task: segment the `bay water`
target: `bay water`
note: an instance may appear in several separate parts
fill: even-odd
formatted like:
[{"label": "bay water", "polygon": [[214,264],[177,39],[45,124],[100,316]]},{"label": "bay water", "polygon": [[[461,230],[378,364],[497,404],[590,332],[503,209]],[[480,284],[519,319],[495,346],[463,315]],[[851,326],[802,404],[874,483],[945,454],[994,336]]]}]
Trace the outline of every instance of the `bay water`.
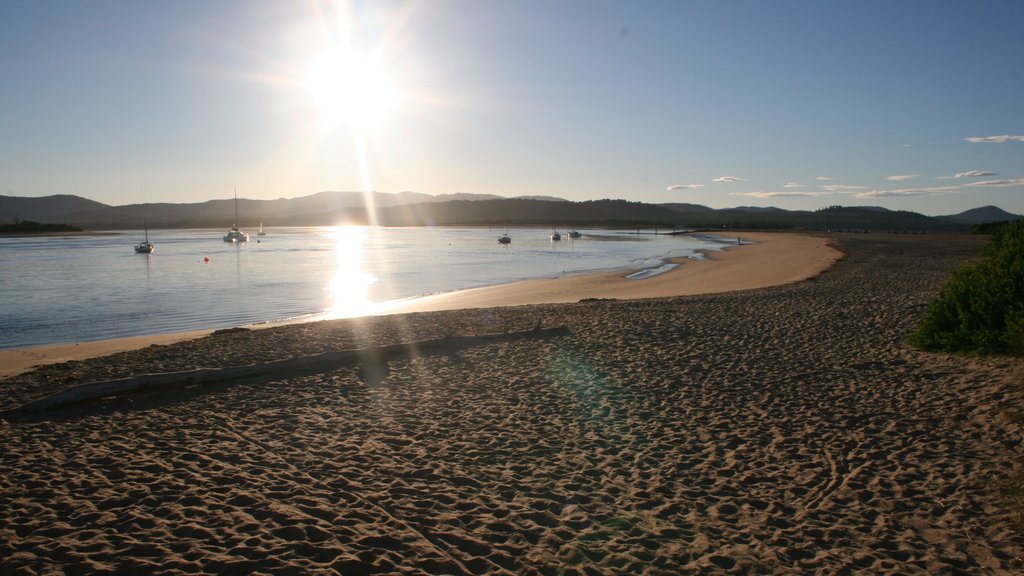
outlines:
[{"label": "bay water", "polygon": [[291,320],[346,317],[371,313],[382,303],[424,295],[528,279],[613,270],[648,270],[657,273],[667,258],[693,256],[722,247],[728,240],[712,236],[672,235],[603,230],[585,231],[581,238],[551,242],[549,229],[511,229],[512,244],[498,244],[497,239],[505,230],[478,228],[297,227],[268,229],[264,237],[250,230],[250,242],[234,244],[222,241],[224,230],[158,230],[148,233],[157,248],[153,254],[134,254],[133,245],[143,238],[142,231],[69,236],[0,238],[0,349],[6,349]]}]

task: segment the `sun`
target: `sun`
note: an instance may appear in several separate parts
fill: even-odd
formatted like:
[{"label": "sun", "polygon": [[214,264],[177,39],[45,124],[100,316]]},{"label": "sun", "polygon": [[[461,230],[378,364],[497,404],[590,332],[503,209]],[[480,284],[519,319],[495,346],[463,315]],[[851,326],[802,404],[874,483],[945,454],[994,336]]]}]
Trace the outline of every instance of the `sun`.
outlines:
[{"label": "sun", "polygon": [[328,46],[313,58],[305,82],[305,87],[309,91],[319,110],[321,128],[327,131],[347,127],[362,137],[368,137],[379,131],[392,112],[397,100],[397,92],[379,54],[361,53],[339,46]]}]

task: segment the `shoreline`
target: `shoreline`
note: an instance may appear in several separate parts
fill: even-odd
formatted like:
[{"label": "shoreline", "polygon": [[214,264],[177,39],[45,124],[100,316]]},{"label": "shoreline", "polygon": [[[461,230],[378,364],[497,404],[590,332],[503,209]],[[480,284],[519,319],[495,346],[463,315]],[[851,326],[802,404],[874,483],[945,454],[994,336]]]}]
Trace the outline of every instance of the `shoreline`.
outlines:
[{"label": "shoreline", "polygon": [[583,300],[629,300],[686,296],[750,290],[801,281],[816,276],[831,267],[843,255],[826,237],[792,233],[758,232],[744,234],[743,238],[754,243],[726,247],[718,251],[702,251],[704,258],[695,259],[684,257],[668,259],[667,263],[678,265],[674,269],[638,280],[626,278],[637,270],[623,270],[528,280],[456,291],[421,297],[393,304],[380,314],[404,313],[526,305],[574,303]]},{"label": "shoreline", "polygon": [[[801,281],[816,276],[830,267],[843,255],[823,236],[785,232],[748,232],[741,237],[754,242],[715,251],[704,251],[704,259],[677,258],[667,261],[677,265],[673,270],[638,280],[626,279],[635,269],[530,280],[449,292],[382,304],[362,316],[376,316],[447,310],[566,303],[597,299],[626,300],[672,297],[749,290]],[[42,365],[81,360],[158,345],[166,345],[208,336],[216,330],[210,329],[0,350],[0,381]],[[261,329],[279,326],[341,319],[315,315],[296,321],[266,322],[244,326],[250,329]]]},{"label": "shoreline", "polygon": [[[615,574],[656,572],[660,574],[1020,574],[1024,568],[1024,532],[1007,486],[1022,471],[1024,394],[1020,358],[932,354],[911,348],[905,339],[952,270],[979,257],[986,237],[832,235],[846,256],[811,281],[700,296],[471,309],[367,317],[234,332],[78,362],[50,365],[5,381],[0,388],[0,430],[4,437],[0,493],[15,495],[0,510],[0,566],[14,573],[248,573]],[[183,380],[145,392],[124,392],[54,411],[19,411],[27,404],[80,386],[247,366],[248,375],[228,380]],[[280,363],[345,351],[366,354],[304,366]],[[490,338],[486,335],[530,332],[538,326],[558,332],[545,338]],[[418,343],[457,340],[451,347],[419,349]]]}]

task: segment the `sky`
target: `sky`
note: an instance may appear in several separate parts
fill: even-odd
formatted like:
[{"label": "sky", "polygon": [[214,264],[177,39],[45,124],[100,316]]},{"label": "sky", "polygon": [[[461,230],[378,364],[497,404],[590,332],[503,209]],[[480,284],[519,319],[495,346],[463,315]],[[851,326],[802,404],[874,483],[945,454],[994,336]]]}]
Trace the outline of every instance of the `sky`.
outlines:
[{"label": "sky", "polygon": [[0,0],[0,195],[29,197],[74,194],[111,205],[159,202],[185,203],[232,197],[259,199],[294,198],[328,190],[554,196],[576,201],[609,198],[656,203],[685,201],[712,207],[771,206],[792,210],[866,205],[942,216],[989,204],[1024,215],[1024,2],[1016,0],[716,1],[435,0],[412,2],[326,2],[314,0],[177,0],[173,2],[115,0]]}]

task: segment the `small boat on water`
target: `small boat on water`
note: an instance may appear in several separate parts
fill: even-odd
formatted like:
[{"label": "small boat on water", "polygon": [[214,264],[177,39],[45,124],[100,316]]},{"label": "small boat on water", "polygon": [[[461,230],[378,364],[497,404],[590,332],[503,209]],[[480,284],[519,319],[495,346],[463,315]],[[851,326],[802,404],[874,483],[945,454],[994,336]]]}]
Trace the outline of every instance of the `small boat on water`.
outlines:
[{"label": "small boat on water", "polygon": [[225,242],[231,242],[235,243],[240,242],[245,242],[249,239],[247,234],[239,230],[238,226],[232,226],[228,233],[223,238]]},{"label": "small boat on water", "polygon": [[550,235],[550,240],[555,241],[560,241],[561,239],[561,234],[556,230]]},{"label": "small boat on water", "polygon": [[231,243],[246,242],[249,240],[249,236],[238,228],[237,224],[238,218],[237,196],[237,192],[236,190],[234,195],[235,211],[235,220],[236,224],[233,224],[228,233],[222,238],[226,242],[233,242]]},{"label": "small boat on water", "polygon": [[573,224],[569,233],[568,232],[568,237],[571,239],[577,239],[579,238],[583,235],[575,229],[575,225],[573,222]]},{"label": "small boat on water", "polygon": [[145,239],[134,246],[135,253],[143,253],[147,254],[152,253],[155,249],[155,245],[149,241],[148,236],[148,226],[145,230]]},{"label": "small boat on water", "polygon": [[506,230],[504,234],[497,239],[500,244],[511,244],[511,238],[508,233],[508,222],[506,222]]},{"label": "small boat on water", "polygon": [[258,236],[265,236],[266,234],[263,229],[263,224],[261,220],[259,227],[259,229],[257,233]]}]

